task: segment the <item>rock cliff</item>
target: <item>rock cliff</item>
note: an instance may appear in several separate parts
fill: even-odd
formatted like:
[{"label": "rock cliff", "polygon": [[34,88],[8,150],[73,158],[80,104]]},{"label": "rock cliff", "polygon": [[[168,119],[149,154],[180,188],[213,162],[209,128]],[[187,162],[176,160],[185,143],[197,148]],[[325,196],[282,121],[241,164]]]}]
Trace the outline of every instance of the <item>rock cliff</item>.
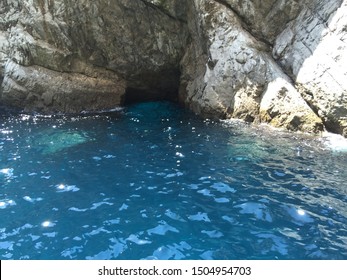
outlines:
[{"label": "rock cliff", "polygon": [[83,110],[94,110],[111,108],[131,99],[162,98],[175,98],[179,85],[179,63],[184,50],[188,34],[186,24],[179,19],[180,12],[177,8],[178,19],[175,18],[176,7],[169,7],[160,9],[149,1],[107,0],[84,0],[80,1],[62,0],[2,0],[0,7],[0,48],[2,68],[1,103],[27,110],[49,112],[53,111],[76,112]]},{"label": "rock cliff", "polygon": [[129,102],[151,99],[177,99],[198,114],[216,118],[239,118],[255,123],[265,122],[292,130],[316,132],[326,129],[347,136],[347,48],[347,0],[307,0],[243,0],[133,0],[83,0],[79,1],[63,0],[2,0],[0,4],[0,104],[27,111],[54,112],[79,112],[83,110],[93,110],[108,109]]}]

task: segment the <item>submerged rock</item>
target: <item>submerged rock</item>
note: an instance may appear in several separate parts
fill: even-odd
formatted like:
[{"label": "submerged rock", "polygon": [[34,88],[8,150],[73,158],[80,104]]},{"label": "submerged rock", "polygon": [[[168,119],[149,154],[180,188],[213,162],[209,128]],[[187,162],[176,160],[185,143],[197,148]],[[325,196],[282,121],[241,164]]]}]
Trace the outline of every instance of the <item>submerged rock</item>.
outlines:
[{"label": "submerged rock", "polygon": [[58,130],[54,129],[47,129],[39,134],[32,137],[34,143],[30,143],[33,148],[41,153],[41,154],[46,155],[53,154],[62,151],[66,149],[71,148],[90,141],[94,140],[81,131]]},{"label": "submerged rock", "polygon": [[77,112],[110,109],[123,104],[146,100],[177,99],[195,112],[204,116],[216,118],[238,118],[257,123],[266,122],[274,126],[295,130],[317,132],[325,129],[347,136],[347,75],[346,68],[347,0],[330,1],[326,0],[301,1],[291,0],[247,0],[243,1],[229,0],[177,0],[91,1],[3,0],[0,4],[0,105],[10,106],[30,112]]}]

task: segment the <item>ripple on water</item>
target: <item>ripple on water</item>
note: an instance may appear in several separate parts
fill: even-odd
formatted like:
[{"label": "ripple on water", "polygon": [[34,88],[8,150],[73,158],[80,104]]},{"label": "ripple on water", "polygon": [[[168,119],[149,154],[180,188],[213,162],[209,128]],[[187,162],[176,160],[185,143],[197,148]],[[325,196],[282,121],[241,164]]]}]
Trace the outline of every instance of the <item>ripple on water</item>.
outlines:
[{"label": "ripple on water", "polygon": [[283,256],[284,256],[288,254],[288,245],[284,238],[281,237],[271,233],[255,232],[251,232],[251,234],[256,235],[258,239],[257,242],[257,246],[259,246],[262,255],[268,255],[270,251],[271,252],[277,253]]},{"label": "ripple on water", "polygon": [[76,192],[80,190],[76,185],[70,185],[60,184],[56,186],[57,192]]},{"label": "ripple on water", "polygon": [[25,201],[33,203],[38,202],[43,200],[44,199],[40,197],[34,198],[33,198],[29,196],[24,196],[23,198]]},{"label": "ripple on water", "polygon": [[178,214],[174,212],[169,209],[168,208],[165,212],[165,215],[170,218],[174,220],[182,222],[186,222],[186,220],[185,220]]},{"label": "ripple on water", "polygon": [[162,246],[157,249],[153,252],[153,255],[147,257],[146,259],[158,260],[169,259],[178,260],[186,258],[186,254],[188,254],[184,251],[188,251],[192,249],[192,248],[187,242],[181,241],[181,242],[177,244],[177,243],[170,245]]},{"label": "ripple on water", "polygon": [[158,226],[155,227],[148,230],[147,231],[148,234],[150,235],[155,234],[160,235],[164,235],[168,232],[179,233],[179,232],[176,228],[171,226],[164,221],[160,221]]},{"label": "ripple on water", "polygon": [[214,200],[218,203],[226,203],[230,202],[230,199],[223,197],[219,197],[221,198],[215,198]]},{"label": "ripple on water", "polygon": [[239,212],[242,214],[252,214],[256,219],[266,221],[271,223],[273,220],[272,216],[268,208],[265,204],[252,202],[248,202],[238,205],[234,206],[237,208],[241,208],[241,210]]},{"label": "ripple on water", "polygon": [[299,134],[291,134],[234,122],[203,120],[169,103],[146,103],[127,108],[124,112],[77,116],[20,116],[2,117],[0,132],[0,258],[5,259],[347,259],[347,253],[347,175],[346,171],[347,153],[329,149],[326,140]]},{"label": "ripple on water", "polygon": [[5,175],[5,178],[9,178],[13,176],[14,169],[12,168],[2,168],[4,169],[0,169],[0,175],[1,173],[4,177]]},{"label": "ripple on water", "polygon": [[219,192],[224,193],[231,192],[229,193],[234,193],[237,191],[233,188],[232,188],[228,185],[224,183],[220,182],[216,183],[215,183],[210,187],[212,188],[218,191]]},{"label": "ripple on water", "polygon": [[216,230],[209,230],[211,231],[206,230],[202,230],[201,233],[208,235],[208,237],[213,238],[219,238],[223,236],[225,235],[221,232]]},{"label": "ripple on water", "polygon": [[131,234],[126,240],[134,243],[138,245],[143,245],[152,243],[151,241],[142,239],[138,239],[140,238],[134,234]]},{"label": "ripple on water", "polygon": [[10,199],[6,199],[4,200],[0,200],[0,209],[4,209],[10,206],[15,206],[16,204],[16,202],[14,200]]},{"label": "ripple on water", "polygon": [[294,206],[282,206],[283,209],[289,214],[292,219],[293,222],[300,225],[308,223],[313,223],[314,221],[314,219],[306,212],[305,211]]},{"label": "ripple on water", "polygon": [[53,227],[57,224],[56,223],[49,221],[45,221],[41,223],[41,226],[45,228]]},{"label": "ripple on water", "polygon": [[197,214],[191,215],[188,216],[188,219],[192,221],[198,221],[211,222],[210,218],[208,217],[207,213],[198,212]]}]

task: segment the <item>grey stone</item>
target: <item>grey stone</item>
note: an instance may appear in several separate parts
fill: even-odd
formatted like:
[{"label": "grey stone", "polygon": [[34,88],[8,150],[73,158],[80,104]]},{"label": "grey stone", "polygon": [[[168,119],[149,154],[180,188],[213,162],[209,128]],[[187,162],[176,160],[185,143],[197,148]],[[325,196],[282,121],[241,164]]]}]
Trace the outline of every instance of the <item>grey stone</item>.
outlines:
[{"label": "grey stone", "polygon": [[303,8],[297,18],[291,22],[277,38],[275,44],[273,51],[274,56],[285,70],[293,79],[297,88],[305,99],[322,119],[328,130],[347,136],[347,43],[346,39],[347,35],[347,1],[340,1],[317,0],[315,1],[305,1]]},{"label": "grey stone", "polygon": [[[252,36],[242,25],[240,19],[232,10],[216,1],[195,1],[189,11],[195,13],[190,19],[189,26],[193,35],[193,40],[182,61],[183,69],[181,85],[181,99],[194,111],[209,117],[230,118],[240,118],[247,121],[268,122],[275,126],[295,130],[300,130],[312,132],[319,132],[323,127],[321,121],[306,103],[287,76],[268,53],[266,45]],[[209,67],[209,61],[216,61],[214,67]],[[198,21],[199,25],[194,24]]]},{"label": "grey stone", "polygon": [[[14,105],[27,110],[50,111],[79,111],[89,107],[93,109],[105,109],[123,104],[128,89],[150,92],[154,98],[173,98],[178,90],[179,84],[179,62],[184,50],[187,38],[186,25],[174,16],[182,17],[182,10],[173,5],[157,6],[149,1],[129,1],[123,0],[113,1],[103,0],[65,1],[29,0],[17,1],[3,0],[0,7],[0,38],[6,38],[6,44],[0,42],[0,56],[2,83],[0,91],[0,99],[2,103]],[[49,98],[43,103],[34,100],[41,100],[44,91],[57,102],[51,102],[45,107]],[[94,91],[94,101],[83,98],[79,100],[84,89],[88,89],[90,97]],[[70,96],[64,101],[63,95]],[[31,92],[39,88],[41,92]],[[59,85],[60,93],[55,89]],[[102,99],[111,96],[108,101]],[[73,99],[76,105],[70,105]],[[6,47],[7,52],[1,51]],[[83,105],[80,109],[77,104]]]}]

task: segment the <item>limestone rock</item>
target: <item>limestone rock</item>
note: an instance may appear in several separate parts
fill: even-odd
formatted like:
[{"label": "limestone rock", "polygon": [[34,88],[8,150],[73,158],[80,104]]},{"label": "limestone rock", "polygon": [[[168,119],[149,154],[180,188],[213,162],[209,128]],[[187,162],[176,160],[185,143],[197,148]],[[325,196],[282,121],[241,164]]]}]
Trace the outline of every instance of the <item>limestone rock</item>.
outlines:
[{"label": "limestone rock", "polygon": [[323,125],[321,119],[311,110],[295,88],[291,85],[289,81],[282,78],[278,78],[269,83],[261,101],[260,106],[260,121],[267,122],[276,127],[283,127],[289,130],[296,131],[318,132],[323,130]]},{"label": "limestone rock", "polygon": [[[230,9],[214,1],[195,1],[189,12],[196,14],[190,17],[190,22],[189,26],[193,35],[193,41],[182,62],[183,68],[181,93],[181,99],[193,110],[200,114],[212,117],[226,118],[230,117],[243,119],[247,121],[263,122],[269,122],[275,126],[296,130],[300,129],[304,131],[317,132],[323,128],[321,121],[315,114],[296,90],[287,76],[268,53],[269,49],[267,45],[259,41],[243,28],[238,16]],[[198,21],[198,26],[194,23]]]},{"label": "limestone rock", "polygon": [[115,105],[120,104],[125,91],[125,82],[117,77],[113,72],[102,69],[90,69],[90,77],[84,74],[72,73],[62,73],[54,71],[36,65],[25,67],[10,60],[6,63],[2,91],[2,103],[6,105],[19,108],[27,112],[35,112],[33,111],[48,113],[57,112],[74,113],[84,111],[95,111],[103,109],[112,109]]},{"label": "limestone rock", "polygon": [[314,1],[305,1],[302,10],[296,19],[289,24],[276,40],[273,52],[274,57],[279,61],[282,66],[293,79],[299,90],[305,99],[323,120],[327,128],[331,131],[342,134],[347,138],[347,26],[347,1],[337,0],[338,1],[319,0]]},{"label": "limestone rock", "polygon": [[[187,35],[184,23],[163,11],[164,7],[149,5],[148,1],[129,1],[125,0],[111,1],[104,0],[64,1],[30,0],[16,1],[4,0],[0,5],[0,36],[5,37],[8,47],[5,56],[1,50],[5,47],[0,45],[0,60],[3,83],[0,89],[0,99],[3,103],[16,105],[22,109],[24,104],[26,109],[42,111],[66,111],[79,111],[77,104],[81,104],[88,101],[82,99],[77,101],[82,95],[83,90],[88,89],[88,97],[94,95],[95,104],[86,104],[79,109],[91,106],[91,109],[104,109],[120,105],[127,97],[126,93],[130,94],[136,91],[149,92],[156,98],[172,98],[178,90],[179,72],[179,62],[183,52]],[[28,100],[41,99],[42,92],[48,92],[57,102],[49,103],[49,107],[41,106],[41,101],[28,104]],[[18,99],[18,87],[20,87],[22,102]],[[31,91],[37,88],[41,89],[41,93]],[[76,100],[75,105],[70,104],[72,98]],[[180,17],[179,10],[173,10]],[[70,96],[64,101],[63,95]],[[60,87],[60,94],[56,92]],[[43,91],[44,86],[49,87]]]},{"label": "limestone rock", "polygon": [[250,1],[228,0],[220,0],[216,2],[224,3],[234,11],[241,19],[243,23],[243,27],[250,31],[255,36],[272,44],[276,38],[278,34],[282,32],[286,25],[291,21],[296,18],[301,9],[299,1],[295,0],[256,0]]},{"label": "limestone rock", "polygon": [[8,47],[8,42],[5,33],[0,31],[0,86],[1,84],[2,78],[4,74],[4,65],[8,58],[7,55],[9,52]]},{"label": "limestone rock", "polygon": [[157,7],[172,17],[173,17],[182,21],[186,21],[187,16],[186,11],[186,7],[187,1],[185,0],[142,0]]}]

